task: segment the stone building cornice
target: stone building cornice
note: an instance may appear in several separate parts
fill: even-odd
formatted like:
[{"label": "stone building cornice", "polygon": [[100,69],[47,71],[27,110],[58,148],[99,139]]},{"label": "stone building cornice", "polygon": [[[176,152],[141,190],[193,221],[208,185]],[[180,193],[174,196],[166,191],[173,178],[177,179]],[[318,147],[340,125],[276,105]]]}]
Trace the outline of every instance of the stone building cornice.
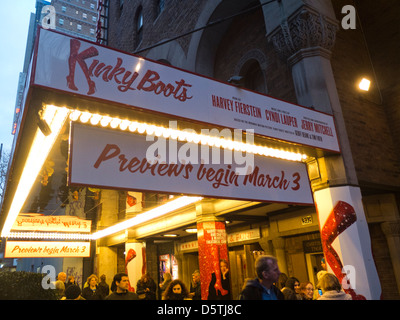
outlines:
[{"label": "stone building cornice", "polygon": [[287,60],[288,59],[301,50],[313,48],[322,48],[321,52],[330,52],[334,45],[337,31],[339,27],[338,21],[323,15],[308,5],[304,5],[301,7],[288,17],[284,17],[280,25],[267,35],[267,39],[274,45],[274,47],[283,60]]}]

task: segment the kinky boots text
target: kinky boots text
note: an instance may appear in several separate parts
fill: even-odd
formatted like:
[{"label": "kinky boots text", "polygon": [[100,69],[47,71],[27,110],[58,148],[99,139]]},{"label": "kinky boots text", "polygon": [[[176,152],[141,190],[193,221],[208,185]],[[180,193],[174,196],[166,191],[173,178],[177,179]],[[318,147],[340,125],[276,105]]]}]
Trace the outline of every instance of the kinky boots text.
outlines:
[{"label": "kinky boots text", "polygon": [[[74,39],[70,39],[70,55],[68,60],[69,70],[68,76],[66,77],[68,88],[75,91],[79,90],[75,83],[75,74],[77,63],[83,73],[89,88],[87,94],[92,96],[96,91],[96,84],[93,80],[93,77],[100,79],[105,82],[114,82],[118,85],[117,88],[120,92],[125,92],[129,90],[142,90],[148,92],[152,92],[157,95],[162,94],[166,97],[172,97],[177,100],[182,102],[192,98],[187,91],[192,85],[186,83],[184,79],[170,83],[162,81],[160,75],[155,71],[151,70],[147,70],[142,77],[137,71],[128,71],[123,65],[123,59],[118,57],[115,65],[107,65],[99,60],[94,59],[90,62],[88,59],[98,56],[99,54],[98,50],[93,46],[79,52],[81,41]],[[131,66],[131,70],[135,67]]]}]

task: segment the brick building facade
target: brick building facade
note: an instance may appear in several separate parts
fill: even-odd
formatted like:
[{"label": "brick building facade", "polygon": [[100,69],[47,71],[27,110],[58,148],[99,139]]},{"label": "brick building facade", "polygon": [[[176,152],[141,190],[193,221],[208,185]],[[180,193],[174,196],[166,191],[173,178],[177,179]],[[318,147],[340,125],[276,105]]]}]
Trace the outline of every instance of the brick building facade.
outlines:
[{"label": "brick building facade", "polygon": [[[326,186],[354,185],[360,187],[372,242],[373,252],[381,283],[384,298],[399,298],[400,278],[399,261],[400,253],[395,244],[399,244],[400,165],[399,140],[400,114],[396,104],[400,93],[398,78],[396,72],[399,68],[399,31],[395,27],[400,8],[396,1],[387,1],[379,4],[373,1],[322,1],[318,4],[299,0],[265,3],[267,1],[208,1],[204,0],[172,1],[126,1],[110,0],[109,15],[108,45],[114,48],[134,53],[165,63],[223,81],[228,81],[232,76],[241,75],[244,87],[290,102],[334,114],[340,137],[342,156],[324,154],[319,160],[321,176],[312,182],[314,190]],[[356,10],[356,29],[346,29],[340,24],[347,13],[341,10],[346,5],[352,5]],[[357,84],[362,76],[371,79],[371,87],[368,92],[358,91]],[[325,57],[330,63],[321,62],[297,63],[307,55],[312,56]],[[220,22],[206,28],[200,28],[220,19]],[[160,45],[156,44],[175,37],[176,39]],[[200,27],[197,32],[184,34]],[[336,91],[338,96],[330,94]]]},{"label": "brick building facade", "polygon": [[[400,169],[399,140],[400,114],[396,104],[400,91],[396,72],[399,68],[399,31],[394,27],[400,8],[396,0],[387,0],[384,4],[369,0],[262,0],[110,0],[99,2],[106,6],[102,16],[102,44],[85,41],[77,31],[79,22],[71,19],[73,37],[42,29],[34,58],[35,78],[26,89],[26,98],[21,125],[16,136],[1,214],[2,236],[8,240],[32,238],[46,239],[50,236],[45,227],[43,234],[13,233],[13,225],[19,214],[70,215],[91,221],[91,234],[83,235],[91,244],[90,253],[77,257],[52,258],[59,271],[77,270],[82,280],[91,274],[106,275],[109,282],[117,272],[126,271],[133,287],[146,271],[159,283],[167,269],[189,286],[193,270],[200,270],[203,300],[209,298],[210,288],[237,298],[247,278],[254,278],[254,261],[261,254],[276,255],[280,271],[316,285],[322,257],[327,260],[328,270],[337,274],[354,298],[379,299],[400,299]],[[145,148],[144,136],[156,135],[155,125],[162,131],[175,119],[179,135],[189,128],[197,132],[225,125],[244,131],[246,125],[265,127],[272,119],[250,119],[237,110],[231,122],[218,121],[234,114],[213,104],[214,95],[223,95],[222,90],[233,99],[253,100],[265,114],[277,104],[283,105],[280,116],[298,112],[301,123],[311,114],[315,123],[292,134],[317,140],[317,135],[308,134],[324,121],[330,121],[336,132],[334,148],[274,135],[269,130],[253,136],[256,145],[273,149],[278,159],[270,159],[270,153],[259,154],[263,161],[278,161],[264,166],[257,197],[253,194],[237,199],[253,187],[250,183],[237,189],[185,189],[197,185],[199,176],[187,181],[143,175],[117,176],[133,163],[135,153]],[[122,163],[119,170],[101,169],[83,180],[76,180],[77,170],[94,170],[89,160],[97,151],[86,154],[97,144],[107,143],[104,135],[114,129],[118,143],[129,140],[132,157],[127,167]],[[301,181],[307,190],[300,193],[285,193],[284,197],[266,197],[277,191],[268,170],[279,170],[282,180],[288,159],[277,156],[283,149],[301,156],[294,163],[303,174]],[[87,27],[94,28],[94,14],[84,14],[87,8],[93,9],[94,1],[52,1],[57,8],[57,19],[62,19],[63,10],[87,22]],[[176,85],[182,86],[185,76],[192,78],[193,99],[182,107],[164,89]],[[34,146],[45,156],[36,175],[29,176],[29,183],[20,183],[20,178],[35,159],[26,153]],[[21,270],[40,270],[46,262],[43,257],[22,256],[18,264]],[[123,73],[134,82],[139,74],[144,77],[137,86],[125,91],[118,89]],[[163,80],[171,75],[169,86],[160,81],[152,92],[142,85],[158,72]],[[221,276],[222,264],[230,270],[230,288],[223,288]],[[183,193],[196,196],[165,213],[163,205],[187,200]],[[52,110],[63,119],[58,126],[45,120]],[[370,91],[361,91],[357,86],[361,78],[370,79]],[[44,145],[37,138],[46,135],[46,123],[55,130]],[[73,147],[85,141],[86,145],[78,162]],[[20,187],[24,192],[24,202],[16,197]],[[167,141],[182,141],[182,135],[173,138],[171,133]],[[220,283],[211,284],[212,272]],[[68,233],[54,235],[64,241]],[[53,79],[45,72],[51,66]],[[300,173],[291,175],[298,183]],[[146,214],[154,208],[157,216]],[[264,188],[268,179],[273,187]],[[223,194],[226,190],[243,193]],[[80,89],[70,80],[79,81]],[[120,163],[127,160],[121,153]],[[125,185],[118,179],[129,179]],[[112,67],[112,77],[106,78]]]}]

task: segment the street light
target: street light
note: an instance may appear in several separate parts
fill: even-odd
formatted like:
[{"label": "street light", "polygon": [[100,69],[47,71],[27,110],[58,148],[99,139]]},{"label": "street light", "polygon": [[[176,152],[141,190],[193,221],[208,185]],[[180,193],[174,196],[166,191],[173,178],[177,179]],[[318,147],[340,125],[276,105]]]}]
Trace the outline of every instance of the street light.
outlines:
[{"label": "street light", "polygon": [[366,78],[362,78],[362,79],[359,84],[359,88],[364,91],[369,91],[371,81]]}]

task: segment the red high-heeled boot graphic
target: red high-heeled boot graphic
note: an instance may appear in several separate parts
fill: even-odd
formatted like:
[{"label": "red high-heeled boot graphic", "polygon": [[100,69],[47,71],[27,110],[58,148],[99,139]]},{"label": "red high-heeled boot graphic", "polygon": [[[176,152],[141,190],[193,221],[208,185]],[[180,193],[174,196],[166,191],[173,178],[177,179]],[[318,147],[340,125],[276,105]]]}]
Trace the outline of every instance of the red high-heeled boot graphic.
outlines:
[{"label": "red high-heeled boot graphic", "polygon": [[88,83],[89,89],[87,93],[89,95],[93,94],[96,90],[95,86],[95,82],[91,80],[88,67],[84,60],[99,55],[98,50],[92,46],[81,52],[79,54],[78,51],[81,45],[80,41],[76,39],[70,39],[70,54],[68,62],[69,66],[69,74],[66,78],[68,87],[72,90],[77,91],[78,89],[75,84],[75,70],[77,61],[82,70]]},{"label": "red high-heeled boot graphic", "polygon": [[[343,232],[357,220],[356,214],[354,208],[349,204],[340,200],[335,206],[325,222],[325,223],[321,230],[321,240],[327,263],[329,264],[332,270],[341,283],[346,276],[343,272],[343,265],[339,256],[332,246],[333,241]],[[353,288],[344,288],[345,292],[351,295],[353,300],[367,300],[364,296],[356,294]]]},{"label": "red high-heeled boot graphic", "polygon": [[220,268],[220,259],[219,248],[216,246],[212,246],[211,249],[211,253],[213,257],[212,261],[214,272],[216,278],[216,282],[214,285],[217,294],[218,290],[219,291],[223,297],[224,296],[226,295],[230,292],[222,287],[222,274]]},{"label": "red high-heeled boot graphic", "polygon": [[[136,256],[136,254],[135,250],[131,249],[130,248],[126,256],[125,263],[125,271],[127,275],[128,273],[127,266],[129,262],[133,260]],[[132,292],[136,292],[135,291],[134,287],[131,287],[130,282],[129,284],[128,291]]]}]

